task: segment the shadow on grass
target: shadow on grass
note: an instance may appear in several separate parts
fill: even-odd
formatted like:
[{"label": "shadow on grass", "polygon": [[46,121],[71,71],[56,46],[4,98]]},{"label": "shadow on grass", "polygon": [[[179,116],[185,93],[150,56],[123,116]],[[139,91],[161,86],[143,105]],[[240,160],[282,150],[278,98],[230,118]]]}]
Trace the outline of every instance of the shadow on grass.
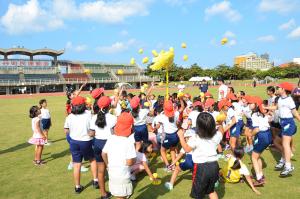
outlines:
[{"label": "shadow on grass", "polygon": [[[0,151],[0,155],[2,154],[14,152],[28,147],[32,145],[27,142],[23,142],[25,143],[22,143],[4,150]],[[64,140],[65,140],[65,138],[62,138],[52,141],[52,143],[58,142]]]},{"label": "shadow on grass", "polygon": [[30,146],[32,145],[27,142],[25,142],[17,145],[4,150],[0,151],[0,155],[3,154],[17,151],[25,148],[29,146]]},{"label": "shadow on grass", "polygon": [[58,153],[51,154],[51,156],[44,159],[46,162],[50,162],[59,158],[61,158],[69,154],[69,149],[66,149]]}]

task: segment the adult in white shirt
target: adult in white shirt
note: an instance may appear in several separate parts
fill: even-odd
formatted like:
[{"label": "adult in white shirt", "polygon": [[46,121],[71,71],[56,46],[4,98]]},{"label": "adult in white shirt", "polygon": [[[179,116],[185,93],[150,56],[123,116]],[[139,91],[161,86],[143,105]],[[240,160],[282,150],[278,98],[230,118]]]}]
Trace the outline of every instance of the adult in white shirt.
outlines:
[{"label": "adult in white shirt", "polygon": [[85,98],[80,96],[76,96],[78,97],[73,98],[71,103],[72,105],[72,111],[70,115],[66,119],[64,126],[65,132],[69,134],[71,138],[70,143],[70,149],[72,156],[74,170],[75,192],[79,193],[84,189],[80,184],[80,171],[81,165],[83,158],[90,161],[91,165],[91,169],[93,177],[93,186],[96,188],[98,185],[97,173],[96,162],[94,156],[94,152],[92,146],[92,138],[89,134],[91,116],[90,112],[87,112],[86,109]]},{"label": "adult in white shirt", "polygon": [[103,160],[102,155],[102,151],[106,143],[108,138],[113,134],[113,129],[116,124],[117,120],[117,117],[109,113],[110,106],[111,102],[111,99],[107,96],[103,96],[98,100],[97,104],[99,108],[99,110],[98,114],[93,116],[91,121],[90,130],[90,134],[94,135],[95,136],[94,145],[95,158],[96,158],[98,174],[99,185],[100,189],[101,197],[106,198],[112,197],[110,193],[106,191],[105,186],[105,175],[106,167]]},{"label": "adult in white shirt", "polygon": [[228,90],[228,86],[224,84],[224,80],[223,79],[219,79],[218,82],[219,86],[220,84],[218,91],[218,101],[220,101],[225,98],[226,98]]},{"label": "adult in white shirt", "polygon": [[134,143],[128,138],[132,133],[134,120],[131,114],[127,112],[124,112],[118,117],[116,125],[114,129],[114,135],[110,136],[107,141],[102,151],[102,156],[105,163],[108,167],[109,183],[109,188],[112,195],[118,198],[124,198],[128,197],[133,194],[133,189],[132,184],[130,178],[130,167],[135,163],[136,153]]}]

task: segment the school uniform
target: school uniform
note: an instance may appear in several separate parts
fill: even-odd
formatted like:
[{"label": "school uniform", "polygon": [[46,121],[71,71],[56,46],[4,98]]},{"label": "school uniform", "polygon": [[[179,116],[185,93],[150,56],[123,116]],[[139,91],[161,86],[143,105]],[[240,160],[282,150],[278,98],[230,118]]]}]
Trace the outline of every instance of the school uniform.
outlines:
[{"label": "school uniform", "polygon": [[179,138],[177,134],[178,128],[176,122],[176,120],[177,122],[179,117],[179,113],[180,112],[176,111],[174,117],[174,122],[169,122],[169,117],[168,117],[164,114],[163,113],[159,119],[159,123],[163,126],[162,143],[162,146],[167,149],[177,146],[177,145],[179,142]]},{"label": "school uniform", "polygon": [[43,130],[49,130],[51,125],[51,118],[49,110],[44,108],[41,108],[41,122],[42,126],[41,124]]},{"label": "school uniform", "polygon": [[242,110],[244,115],[246,118],[246,124],[245,126],[250,129],[253,129],[252,121],[251,117],[252,115],[252,111],[249,106],[249,105],[245,106],[244,106]]},{"label": "school uniform", "polygon": [[126,160],[136,158],[136,153],[134,145],[127,137],[112,135],[108,139],[102,151],[107,154],[108,160],[109,187],[109,189],[113,196],[120,197],[128,196],[132,195],[133,191],[132,184],[130,178],[131,171],[130,167],[126,165]]},{"label": "school uniform", "polygon": [[230,107],[227,112],[226,123],[226,124],[230,124],[232,119],[233,119],[234,116],[236,120],[236,122],[230,129],[230,137],[239,137],[241,133],[243,126],[243,122],[241,116],[239,116],[235,110],[231,107]]},{"label": "school uniform", "polygon": [[196,198],[204,198],[206,195],[214,192],[214,186],[217,181],[219,177],[219,166],[217,160],[218,160],[217,153],[217,147],[221,140],[223,136],[221,132],[217,131],[215,135],[210,139],[202,139],[197,135],[193,136],[189,139],[187,143],[192,149],[192,159],[194,163],[193,173],[192,178],[193,183],[191,193],[191,197]]},{"label": "school uniform", "polygon": [[279,113],[280,123],[281,129],[280,136],[284,135],[285,136],[293,136],[297,131],[297,127],[293,118],[292,110],[296,108],[295,104],[293,100],[290,96],[284,97],[286,98],[280,97],[278,100],[278,105],[277,103]]},{"label": "school uniform", "polygon": [[179,164],[180,169],[183,171],[189,170],[193,170],[194,164],[192,157],[192,152],[186,153],[183,148],[180,150],[180,154],[181,153],[185,154],[185,158],[184,161]]},{"label": "school uniform", "polygon": [[199,111],[195,110],[194,110],[190,112],[188,116],[188,120],[190,120],[192,124],[191,124],[190,128],[195,129],[196,127],[197,118],[200,113]]},{"label": "school uniform", "polygon": [[94,158],[94,154],[92,146],[93,140],[93,138],[89,136],[89,135],[91,116],[90,112],[86,111],[84,113],[75,115],[76,114],[71,114],[66,118],[64,126],[65,129],[69,129],[70,143],[70,149],[72,156],[73,162],[77,163],[81,163],[83,158],[86,160],[90,160]]},{"label": "school uniform", "polygon": [[137,118],[134,118],[134,136],[135,142],[148,141],[148,130],[146,122],[148,113],[149,113],[149,109],[140,109],[138,114]]},{"label": "school uniform", "polygon": [[[161,145],[162,141],[163,128],[161,124],[158,130],[157,128],[157,131],[156,138],[158,145],[159,143],[159,147]],[[152,128],[155,128],[158,123],[159,125],[160,118],[161,118],[163,114],[161,113],[156,116],[155,117],[152,123]]]},{"label": "school uniform", "polygon": [[259,129],[259,132],[255,135],[253,145],[253,151],[257,153],[262,153],[272,142],[272,134],[270,130],[270,126],[269,124],[268,117],[266,116],[264,116],[259,113],[253,113],[252,118],[253,123],[253,127],[254,129],[257,128]]},{"label": "school uniform", "polygon": [[106,113],[105,116],[106,122],[106,126],[103,128],[101,128],[96,125],[97,115],[95,115],[93,116],[91,121],[90,130],[94,131],[95,133],[95,137],[93,145],[95,156],[97,162],[103,162],[102,155],[102,151],[106,143],[108,138],[113,134],[113,128],[116,124],[117,120],[117,117],[109,113]]}]

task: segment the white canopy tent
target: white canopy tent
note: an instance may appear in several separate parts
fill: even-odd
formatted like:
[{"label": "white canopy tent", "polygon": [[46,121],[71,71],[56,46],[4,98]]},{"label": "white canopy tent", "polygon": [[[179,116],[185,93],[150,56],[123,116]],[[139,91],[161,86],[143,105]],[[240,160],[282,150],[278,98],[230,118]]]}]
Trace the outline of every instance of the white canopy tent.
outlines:
[{"label": "white canopy tent", "polygon": [[188,80],[191,82],[199,82],[204,80],[205,81],[211,81],[214,79],[210,77],[202,77],[196,76],[198,77],[193,77]]}]

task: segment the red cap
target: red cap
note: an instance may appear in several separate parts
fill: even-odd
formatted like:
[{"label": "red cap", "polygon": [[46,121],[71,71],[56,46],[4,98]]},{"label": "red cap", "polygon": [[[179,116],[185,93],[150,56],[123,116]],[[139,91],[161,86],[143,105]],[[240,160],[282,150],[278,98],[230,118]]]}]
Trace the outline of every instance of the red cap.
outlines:
[{"label": "red cap", "polygon": [[111,100],[110,97],[106,96],[102,96],[98,101],[97,103],[98,107],[102,109],[103,108],[107,107],[111,104]]},{"label": "red cap", "polygon": [[215,102],[214,99],[210,98],[208,98],[205,103],[205,107],[209,107],[213,106]]},{"label": "red cap", "polygon": [[294,89],[294,85],[288,82],[283,82],[283,83],[276,85],[279,87],[284,89],[284,90],[292,92]]},{"label": "red cap", "polygon": [[228,106],[228,107],[232,105],[230,102],[225,99],[221,99],[223,100],[219,101],[218,105],[218,109],[221,110],[224,106]]},{"label": "red cap", "polygon": [[203,95],[206,97],[212,97],[212,94],[208,92],[207,92]]},{"label": "red cap", "polygon": [[189,98],[190,100],[191,96],[192,95],[190,95],[186,93],[185,95],[184,93],[184,97]]},{"label": "red cap", "polygon": [[250,95],[246,95],[243,97],[247,102],[248,104],[250,99],[251,100],[252,97]]},{"label": "red cap", "polygon": [[263,104],[260,104],[259,107],[260,112],[263,113],[265,109],[264,108]]},{"label": "red cap", "polygon": [[136,96],[134,96],[130,101],[130,105],[132,109],[133,109],[137,108],[140,104],[140,98]]},{"label": "red cap", "polygon": [[94,89],[91,93],[91,96],[95,99],[99,97],[104,91],[104,88],[100,87],[102,88],[98,88]]},{"label": "red cap", "polygon": [[73,98],[71,102],[72,105],[75,106],[85,104],[86,100],[85,98],[81,96],[76,96],[78,97]]},{"label": "red cap", "polygon": [[164,114],[168,117],[173,117],[175,113],[174,114],[174,109],[173,104],[171,100],[167,100],[169,101],[165,101],[164,106]]},{"label": "red cap", "polygon": [[228,94],[227,94],[226,98],[232,100],[237,100],[237,97],[234,95],[236,94],[230,93]]},{"label": "red cap", "polygon": [[200,101],[196,101],[193,103],[193,107],[199,106],[203,106],[203,105]]},{"label": "red cap", "polygon": [[118,136],[129,137],[132,133],[132,127],[134,123],[134,119],[131,114],[127,112],[123,112],[117,119],[117,121],[116,125],[114,129],[114,134]]},{"label": "red cap", "polygon": [[248,100],[247,100],[249,104],[257,104],[259,107],[263,102],[263,100],[259,97],[255,96],[250,97]]}]

